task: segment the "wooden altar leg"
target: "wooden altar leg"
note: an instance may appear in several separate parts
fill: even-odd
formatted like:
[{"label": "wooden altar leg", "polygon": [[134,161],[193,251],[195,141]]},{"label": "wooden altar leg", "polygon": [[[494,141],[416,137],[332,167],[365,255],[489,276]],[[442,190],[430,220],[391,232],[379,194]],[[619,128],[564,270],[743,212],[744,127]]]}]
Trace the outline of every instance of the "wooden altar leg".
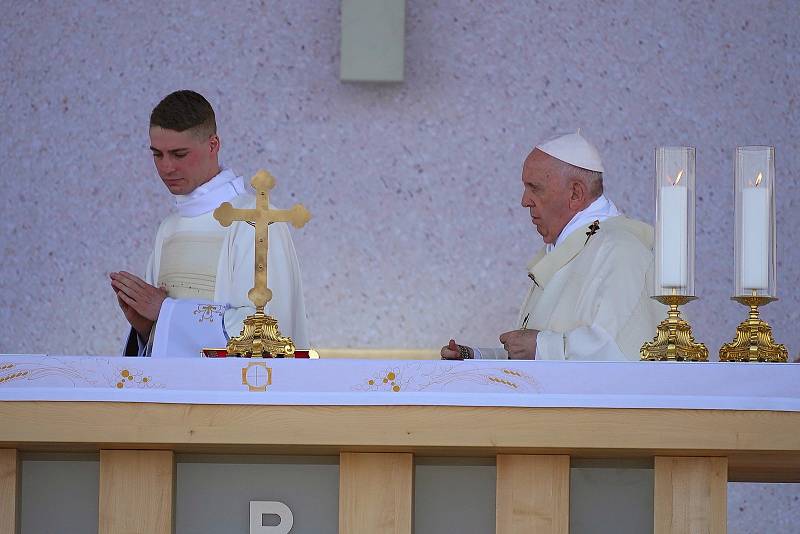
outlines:
[{"label": "wooden altar leg", "polygon": [[137,532],[152,534],[171,534],[173,529],[175,464],[173,451],[166,451],[100,450],[99,513],[99,534],[125,534]]},{"label": "wooden altar leg", "polygon": [[413,495],[413,455],[409,453],[340,453],[339,514],[339,534],[412,534]]},{"label": "wooden altar leg", "polygon": [[725,534],[727,530],[727,458],[707,457],[655,457],[654,517],[654,534]]},{"label": "wooden altar leg", "polygon": [[14,449],[0,449],[0,532],[6,532],[11,533],[16,532],[19,520],[20,492],[20,478],[21,480],[19,457],[18,451]]},{"label": "wooden altar leg", "polygon": [[569,502],[570,458],[565,455],[502,455],[497,455],[496,524],[496,534],[568,534],[569,520]]}]

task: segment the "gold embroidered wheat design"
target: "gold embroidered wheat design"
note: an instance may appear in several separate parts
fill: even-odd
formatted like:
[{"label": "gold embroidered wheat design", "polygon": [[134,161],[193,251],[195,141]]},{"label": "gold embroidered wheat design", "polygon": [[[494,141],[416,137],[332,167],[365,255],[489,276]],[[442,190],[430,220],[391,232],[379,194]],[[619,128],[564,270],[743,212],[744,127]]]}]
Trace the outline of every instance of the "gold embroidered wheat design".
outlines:
[{"label": "gold embroidered wheat design", "polygon": [[19,378],[28,374],[28,371],[22,371],[15,373],[2,377],[0,377],[0,383],[10,381],[14,379]]},{"label": "gold embroidered wheat design", "polygon": [[501,378],[493,377],[488,377],[489,380],[494,382],[503,384],[509,386],[513,388],[518,388],[517,384],[516,384],[512,382]]}]

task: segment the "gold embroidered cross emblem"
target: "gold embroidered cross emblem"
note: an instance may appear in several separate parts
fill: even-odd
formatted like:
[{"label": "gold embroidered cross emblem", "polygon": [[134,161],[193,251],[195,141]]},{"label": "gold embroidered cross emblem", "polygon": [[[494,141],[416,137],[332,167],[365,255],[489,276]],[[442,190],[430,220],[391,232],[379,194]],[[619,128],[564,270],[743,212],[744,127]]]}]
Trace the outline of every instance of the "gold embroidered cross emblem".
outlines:
[{"label": "gold embroidered cross emblem", "polygon": [[250,392],[265,392],[268,386],[272,384],[272,368],[266,366],[265,362],[250,362],[247,366],[242,368],[242,385],[247,385]]},{"label": "gold embroidered cross emblem", "polygon": [[214,316],[216,315],[222,317],[224,313],[225,307],[221,305],[206,304],[204,305],[201,304],[197,306],[197,308],[192,314],[200,316],[198,322],[201,323],[205,321],[214,322]]}]

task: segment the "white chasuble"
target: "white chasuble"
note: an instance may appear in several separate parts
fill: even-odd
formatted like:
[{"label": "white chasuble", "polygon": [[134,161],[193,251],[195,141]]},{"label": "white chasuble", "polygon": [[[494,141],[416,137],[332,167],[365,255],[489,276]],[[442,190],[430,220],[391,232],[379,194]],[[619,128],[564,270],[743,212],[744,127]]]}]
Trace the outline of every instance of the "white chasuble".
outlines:
[{"label": "white chasuble", "polygon": [[[589,237],[589,225],[576,229],[548,254],[544,249],[528,264],[531,287],[520,311],[517,327],[538,330],[536,359],[549,360],[638,360],[641,344],[655,336],[657,324],[666,316],[666,308],[650,298],[653,279],[654,257],[652,252],[653,230],[649,225],[620,215],[602,221],[597,231]],[[481,350],[485,357],[508,357],[496,350]]]},{"label": "white chasuble", "polygon": [[[240,334],[244,319],[256,311],[246,294],[254,286],[255,234],[253,227],[244,222],[234,222],[229,228],[222,227],[213,217],[213,209],[222,201],[230,201],[235,208],[255,209],[255,197],[247,192],[221,199],[216,199],[208,210],[193,216],[186,216],[176,213],[166,218],[159,227],[145,277],[147,283],[165,288],[168,292],[149,340],[138,339],[138,354],[156,357],[199,357],[203,348],[224,348],[229,338]],[[276,318],[282,335],[290,336],[299,349],[309,348],[306,318],[298,260],[286,223],[274,223],[269,226],[268,273],[268,286],[274,293],[264,312]],[[129,339],[128,348],[137,344]]]}]

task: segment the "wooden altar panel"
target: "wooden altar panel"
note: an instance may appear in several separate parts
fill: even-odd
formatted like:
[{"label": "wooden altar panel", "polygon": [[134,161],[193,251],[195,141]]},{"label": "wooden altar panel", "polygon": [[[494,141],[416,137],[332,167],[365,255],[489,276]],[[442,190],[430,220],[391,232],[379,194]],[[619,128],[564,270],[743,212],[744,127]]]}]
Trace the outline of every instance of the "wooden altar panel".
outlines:
[{"label": "wooden altar panel", "polygon": [[655,457],[654,519],[654,534],[727,534],[727,486],[728,478],[726,458],[694,457]]},{"label": "wooden altar panel", "polygon": [[496,534],[568,534],[569,524],[569,500],[570,460],[567,455],[513,455],[499,454],[497,458],[497,499]]},{"label": "wooden altar panel", "polygon": [[172,534],[173,527],[175,469],[174,452],[166,451],[100,450],[99,520],[99,534],[132,534],[136,533],[161,534]]},{"label": "wooden altar panel", "polygon": [[13,449],[0,449],[0,532],[6,532],[11,533],[16,532],[19,516],[18,512],[19,508],[20,468],[19,455],[17,450]]},{"label": "wooden altar panel", "polygon": [[406,453],[355,453],[343,452],[340,457],[339,520],[339,534],[412,534],[413,495],[413,455]]},{"label": "wooden altar panel", "polygon": [[338,454],[342,452],[409,452],[421,456],[450,456],[493,457],[499,453],[528,454],[566,454],[579,458],[652,458],[656,456],[728,456],[730,481],[800,482],[800,412],[714,410],[544,408],[422,406],[254,406],[92,402],[19,402],[0,403],[0,447],[32,451],[97,451],[103,444],[112,443],[120,449],[169,449],[182,452],[239,454]]}]

